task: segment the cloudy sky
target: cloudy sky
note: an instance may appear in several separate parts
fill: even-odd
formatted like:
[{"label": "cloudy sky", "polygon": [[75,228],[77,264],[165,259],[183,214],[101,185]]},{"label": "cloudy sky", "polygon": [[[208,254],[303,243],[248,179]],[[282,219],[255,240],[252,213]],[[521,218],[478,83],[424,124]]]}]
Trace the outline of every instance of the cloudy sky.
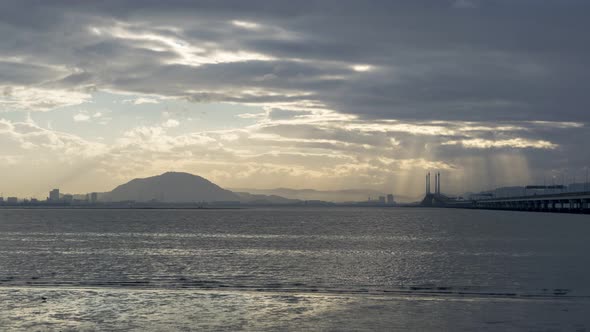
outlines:
[{"label": "cloudy sky", "polygon": [[428,171],[441,171],[445,192],[454,193],[497,186],[584,179],[586,166],[590,166],[590,113],[588,100],[590,81],[589,1],[486,0],[330,1],[222,1],[43,1],[0,1],[0,192],[9,195],[44,197],[53,186],[72,193],[109,190],[127,180],[174,170],[199,174],[225,187],[275,188],[280,187],[327,189],[370,188],[414,196],[423,191],[423,175]]}]

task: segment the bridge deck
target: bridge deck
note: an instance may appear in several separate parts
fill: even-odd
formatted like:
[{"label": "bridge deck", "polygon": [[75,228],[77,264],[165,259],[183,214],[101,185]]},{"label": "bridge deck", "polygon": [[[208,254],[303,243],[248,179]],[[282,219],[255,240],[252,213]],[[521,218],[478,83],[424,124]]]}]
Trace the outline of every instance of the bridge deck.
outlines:
[{"label": "bridge deck", "polygon": [[456,208],[485,209],[508,210],[528,211],[549,212],[585,213],[590,213],[590,192],[572,192],[566,193],[509,197],[486,198],[486,199],[460,201],[450,199],[444,195],[438,194],[427,194],[421,204],[423,206],[432,206]]},{"label": "bridge deck", "polygon": [[535,195],[521,196],[511,197],[501,197],[485,199],[475,200],[477,202],[487,203],[490,202],[506,202],[511,201],[515,202],[526,201],[536,201],[559,200],[564,200],[575,199],[573,200],[582,199],[590,199],[590,192],[576,192],[572,193],[563,193],[555,194]]}]

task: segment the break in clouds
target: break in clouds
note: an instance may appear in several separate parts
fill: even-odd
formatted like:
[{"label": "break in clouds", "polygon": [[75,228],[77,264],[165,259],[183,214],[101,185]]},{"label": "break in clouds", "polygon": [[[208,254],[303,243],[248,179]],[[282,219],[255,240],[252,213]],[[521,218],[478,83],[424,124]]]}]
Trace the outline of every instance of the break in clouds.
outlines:
[{"label": "break in clouds", "polygon": [[194,172],[226,187],[285,187],[327,189],[372,188],[415,196],[422,191],[423,173],[439,169],[445,176],[447,192],[479,190],[494,186],[528,184],[556,178],[581,179],[590,158],[587,88],[590,84],[588,26],[589,3],[585,1],[430,1],[3,1],[0,6],[0,163],[3,191],[21,195],[39,195],[58,184],[67,192],[105,191],[126,180],[170,170]]}]

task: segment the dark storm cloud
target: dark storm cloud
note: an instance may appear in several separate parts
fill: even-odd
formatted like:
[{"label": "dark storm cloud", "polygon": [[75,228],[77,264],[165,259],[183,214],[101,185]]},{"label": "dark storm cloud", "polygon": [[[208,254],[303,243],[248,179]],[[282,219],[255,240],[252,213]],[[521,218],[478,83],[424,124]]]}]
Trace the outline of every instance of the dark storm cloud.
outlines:
[{"label": "dark storm cloud", "polygon": [[[307,1],[289,2],[265,1],[151,1],[59,2],[7,1],[1,5],[3,53],[18,55],[22,52],[30,52],[31,56],[70,66],[79,66],[89,72],[108,69],[101,81],[126,83],[140,68],[155,75],[171,73],[168,68],[158,66],[175,55],[171,50],[153,51],[138,41],[95,36],[88,32],[88,26],[107,26],[117,22],[129,23],[131,32],[176,36],[195,45],[211,42],[225,49],[262,53],[279,59],[294,58],[307,60],[303,63],[281,62],[285,76],[312,77],[319,63],[368,64],[375,66],[373,71],[347,78],[347,84],[331,81],[324,84],[312,79],[300,84],[289,79],[277,80],[271,84],[277,88],[307,90],[322,94],[327,105],[339,111],[371,118],[468,119],[488,120],[509,119],[529,119],[589,121],[584,87],[590,83],[588,64],[590,45],[586,40],[588,3],[583,1],[538,2],[534,1],[395,1]],[[189,89],[204,85],[243,85],[266,87],[268,82],[247,80],[255,75],[273,75],[273,70],[261,71],[260,63],[220,64],[198,71],[188,82],[185,74],[179,77]],[[229,24],[234,19],[262,24],[259,30],[245,31]],[[279,28],[293,34],[293,38],[278,38],[275,30]],[[158,26],[179,27],[182,31],[174,33]],[[339,75],[343,69],[333,69],[330,75]],[[219,75],[212,80],[207,71]]]}]

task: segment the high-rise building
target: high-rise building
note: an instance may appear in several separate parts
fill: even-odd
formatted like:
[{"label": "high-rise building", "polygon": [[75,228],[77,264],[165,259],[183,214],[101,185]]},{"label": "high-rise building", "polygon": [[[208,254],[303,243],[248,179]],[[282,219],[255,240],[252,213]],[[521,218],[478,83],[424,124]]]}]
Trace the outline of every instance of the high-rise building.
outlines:
[{"label": "high-rise building", "polygon": [[98,193],[96,192],[92,192],[90,195],[90,203],[96,203],[98,200]]},{"label": "high-rise building", "polygon": [[18,198],[16,197],[7,197],[7,201],[6,199],[7,204],[17,204],[18,202]]},{"label": "high-rise building", "polygon": [[50,191],[49,196],[49,201],[53,201],[55,202],[60,200],[60,194],[59,189],[54,189]]},{"label": "high-rise building", "polygon": [[384,196],[379,196],[379,203],[381,204],[385,204],[386,200],[386,197]]},{"label": "high-rise building", "polygon": [[388,194],[387,197],[387,204],[395,204],[394,198],[393,194]]}]

